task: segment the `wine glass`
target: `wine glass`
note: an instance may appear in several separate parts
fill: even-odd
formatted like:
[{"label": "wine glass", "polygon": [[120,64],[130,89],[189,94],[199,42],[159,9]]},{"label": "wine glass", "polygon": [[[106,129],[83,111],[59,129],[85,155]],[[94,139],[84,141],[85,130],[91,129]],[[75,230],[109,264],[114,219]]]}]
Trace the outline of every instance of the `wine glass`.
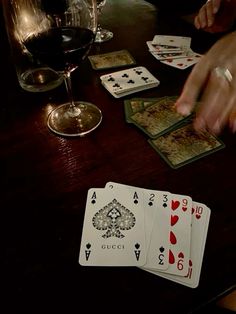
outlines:
[{"label": "wine glass", "polygon": [[[113,38],[113,33],[110,31],[101,27],[100,23],[98,21],[96,37],[95,38],[95,42],[97,43],[101,43],[109,40]],[[106,3],[106,0],[97,0],[97,4],[98,18],[101,14],[102,9]]]},{"label": "wine glass", "polygon": [[59,135],[66,136],[82,136],[91,132],[101,123],[102,117],[101,110],[93,104],[83,101],[74,101],[72,93],[71,74],[78,66],[81,61],[87,56],[95,37],[97,25],[97,15],[96,0],[12,0],[6,2],[8,7],[8,14],[14,22],[13,24],[20,40],[30,54],[44,64],[56,71],[63,74],[68,95],[69,101],[57,107],[49,114],[47,122],[49,129]]}]

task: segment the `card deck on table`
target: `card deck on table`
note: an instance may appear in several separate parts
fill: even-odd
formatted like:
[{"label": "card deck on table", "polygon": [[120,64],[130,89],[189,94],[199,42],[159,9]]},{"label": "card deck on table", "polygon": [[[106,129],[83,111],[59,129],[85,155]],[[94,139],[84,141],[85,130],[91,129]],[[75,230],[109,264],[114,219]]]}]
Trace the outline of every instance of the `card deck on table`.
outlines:
[{"label": "card deck on table", "polygon": [[122,97],[133,93],[152,88],[157,87],[161,82],[156,78],[144,67],[140,66],[141,67],[137,67],[116,72],[104,75],[100,77],[102,85],[116,98]]},{"label": "card deck on table", "polygon": [[212,153],[221,149],[225,147],[224,143],[218,138],[208,132],[198,132],[194,130],[191,119],[185,121],[176,128],[162,135],[155,139],[150,139],[149,142],[153,147],[169,165],[173,168],[178,168],[189,163]]},{"label": "card deck on table", "polygon": [[147,106],[133,114],[130,115],[128,119],[134,124],[151,138],[155,138],[161,135],[179,124],[183,121],[187,119],[187,117],[184,117],[178,113],[175,108],[175,103],[178,97],[163,97],[158,99]]},{"label": "card deck on table", "polygon": [[131,66],[136,64],[136,62],[132,55],[126,50],[118,50],[120,51],[115,51],[107,53],[95,55],[92,55],[88,57],[93,68],[93,69],[98,70],[103,70],[107,69],[112,68],[127,66]]},{"label": "card deck on table", "polygon": [[88,190],[79,258],[79,263],[84,266],[137,266],[143,270],[184,285],[194,288],[198,286],[199,282],[210,216],[210,210],[206,205],[192,200],[191,196],[176,194],[165,191],[145,189],[113,182],[107,182],[105,188],[92,188]]},{"label": "card deck on table", "polygon": [[191,237],[191,244],[188,271],[187,275],[183,277],[184,276],[173,275],[157,271],[147,270],[154,274],[178,283],[189,287],[194,288],[198,287],[199,283],[204,253],[206,240],[210,217],[211,212],[209,208],[205,205],[201,203],[197,202],[193,202],[192,210]]},{"label": "card deck on table", "polygon": [[88,193],[84,221],[79,260],[79,264],[90,266],[94,265],[99,266],[140,266],[145,264],[146,260],[146,248],[145,237],[144,214],[142,200],[142,192],[128,189],[114,192],[109,189],[90,189]]}]

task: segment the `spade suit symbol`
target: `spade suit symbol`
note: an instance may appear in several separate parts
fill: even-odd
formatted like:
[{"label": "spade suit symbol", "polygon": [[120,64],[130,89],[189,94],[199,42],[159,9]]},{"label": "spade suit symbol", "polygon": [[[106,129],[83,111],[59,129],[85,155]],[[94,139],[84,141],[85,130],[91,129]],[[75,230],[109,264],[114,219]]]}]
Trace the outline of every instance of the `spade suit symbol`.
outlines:
[{"label": "spade suit symbol", "polygon": [[97,230],[101,230],[106,231],[101,237],[106,238],[115,237],[122,238],[126,236],[120,231],[126,231],[131,229],[135,226],[136,220],[135,216],[131,211],[121,204],[114,198],[113,201],[109,203],[97,212],[93,217],[92,221],[93,225]]}]

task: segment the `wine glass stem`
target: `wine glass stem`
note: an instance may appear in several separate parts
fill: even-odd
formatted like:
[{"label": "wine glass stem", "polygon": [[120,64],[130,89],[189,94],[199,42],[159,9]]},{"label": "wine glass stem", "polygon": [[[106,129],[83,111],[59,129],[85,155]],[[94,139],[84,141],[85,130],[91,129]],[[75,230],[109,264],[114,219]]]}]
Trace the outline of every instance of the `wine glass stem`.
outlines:
[{"label": "wine glass stem", "polygon": [[73,110],[75,107],[72,91],[72,88],[71,75],[69,71],[64,74],[64,79],[66,88],[71,109]]}]

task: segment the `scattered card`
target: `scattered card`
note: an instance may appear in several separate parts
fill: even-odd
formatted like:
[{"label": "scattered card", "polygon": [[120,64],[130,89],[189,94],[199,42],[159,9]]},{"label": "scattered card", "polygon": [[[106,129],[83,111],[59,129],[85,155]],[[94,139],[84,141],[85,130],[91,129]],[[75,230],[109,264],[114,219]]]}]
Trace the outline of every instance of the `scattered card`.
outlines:
[{"label": "scattered card", "polygon": [[178,168],[191,162],[210,154],[219,150],[225,147],[224,143],[218,138],[207,131],[203,133],[198,132],[194,130],[191,119],[189,121],[187,120],[179,126],[162,135],[155,139],[150,139],[149,142],[152,146],[169,165],[173,168]]},{"label": "scattered card", "polygon": [[98,70],[103,70],[112,68],[116,68],[126,66],[131,66],[136,64],[136,62],[132,55],[126,50],[118,50],[120,51],[115,51],[107,53],[95,55],[88,56],[88,57],[93,68],[93,69]]},{"label": "scattered card", "polygon": [[124,105],[126,121],[129,123],[131,123],[133,122],[130,118],[132,115],[143,110],[160,99],[158,98],[131,98],[133,99],[128,99],[124,101]]},{"label": "scattered card", "polygon": [[160,84],[159,80],[154,77],[145,67],[137,67],[116,72],[104,75],[100,77],[102,85],[116,98],[122,97],[133,93],[152,88],[156,87]]},{"label": "scattered card", "polygon": [[136,112],[130,115],[128,119],[151,138],[155,138],[165,133],[175,126],[179,125],[183,121],[187,119],[187,117],[184,117],[178,113],[175,108],[175,103],[178,97],[163,97],[154,101],[148,106],[142,106],[143,108]]}]

